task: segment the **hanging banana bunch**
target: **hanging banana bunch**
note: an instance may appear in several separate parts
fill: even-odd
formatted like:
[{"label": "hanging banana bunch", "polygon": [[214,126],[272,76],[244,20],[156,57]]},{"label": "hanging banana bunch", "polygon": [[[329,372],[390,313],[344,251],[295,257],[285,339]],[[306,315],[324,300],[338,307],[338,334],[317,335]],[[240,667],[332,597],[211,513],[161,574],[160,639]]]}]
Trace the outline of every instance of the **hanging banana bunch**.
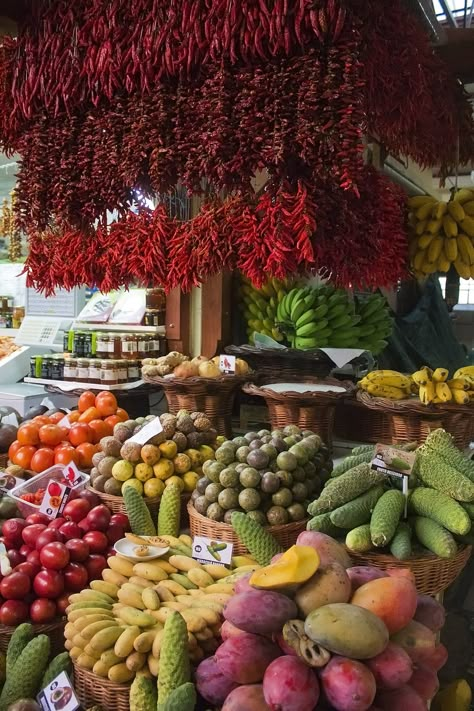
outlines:
[{"label": "hanging banana bunch", "polygon": [[268,336],[279,342],[285,341],[283,334],[276,325],[278,306],[292,284],[290,280],[281,281],[275,278],[271,278],[259,289],[253,286],[250,280],[241,274],[240,294],[241,298],[240,306],[246,322],[248,342],[253,344],[253,334],[257,332]]},{"label": "hanging banana bunch", "polygon": [[414,274],[419,280],[435,272],[447,273],[453,263],[460,277],[464,279],[474,278],[474,191],[464,188],[457,191],[449,202],[441,202],[430,196],[416,196],[408,199],[409,215],[409,222],[411,230],[410,257]]}]

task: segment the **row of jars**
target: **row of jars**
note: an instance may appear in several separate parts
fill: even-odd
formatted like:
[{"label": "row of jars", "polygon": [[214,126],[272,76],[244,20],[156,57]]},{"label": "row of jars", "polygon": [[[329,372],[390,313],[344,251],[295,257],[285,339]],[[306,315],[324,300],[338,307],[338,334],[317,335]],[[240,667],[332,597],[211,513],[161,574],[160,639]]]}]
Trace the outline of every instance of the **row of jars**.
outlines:
[{"label": "row of jars", "polygon": [[164,353],[164,340],[155,335],[136,333],[113,333],[91,332],[69,331],[64,334],[64,352],[69,353],[78,358],[92,358],[116,360],[122,359],[129,360],[140,360],[145,358],[158,357]]},{"label": "row of jars", "polygon": [[67,358],[58,355],[50,356],[33,356],[30,360],[30,377],[54,380],[61,380],[71,382],[108,385],[120,385],[140,380],[140,364],[138,360],[121,359],[115,360],[102,360],[97,358],[93,359],[71,357]]}]

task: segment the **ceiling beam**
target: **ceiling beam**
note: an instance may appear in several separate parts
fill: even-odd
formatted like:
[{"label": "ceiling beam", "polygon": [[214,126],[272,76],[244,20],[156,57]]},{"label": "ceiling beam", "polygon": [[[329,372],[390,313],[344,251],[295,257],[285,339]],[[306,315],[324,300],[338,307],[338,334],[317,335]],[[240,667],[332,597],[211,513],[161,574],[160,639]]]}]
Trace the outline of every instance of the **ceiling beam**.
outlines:
[{"label": "ceiling beam", "polygon": [[466,28],[470,28],[471,26],[474,14],[474,0],[472,0],[470,10],[466,18]]},{"label": "ceiling beam", "polygon": [[456,28],[457,26],[456,18],[454,16],[449,6],[448,5],[446,0],[439,0],[441,6],[446,17],[448,23],[451,27]]},{"label": "ceiling beam", "polygon": [[429,33],[432,37],[434,42],[438,45],[445,44],[447,41],[447,37],[445,29],[439,22],[433,7],[431,0],[411,0],[411,3],[423,21]]}]

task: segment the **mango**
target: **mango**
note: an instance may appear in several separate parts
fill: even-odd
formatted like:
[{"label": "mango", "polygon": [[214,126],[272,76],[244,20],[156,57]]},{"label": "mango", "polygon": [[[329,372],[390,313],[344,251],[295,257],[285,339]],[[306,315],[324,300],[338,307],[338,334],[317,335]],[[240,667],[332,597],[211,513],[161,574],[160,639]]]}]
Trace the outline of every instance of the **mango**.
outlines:
[{"label": "mango", "polygon": [[413,673],[413,663],[409,656],[403,648],[391,641],[390,641],[384,651],[367,661],[366,664],[373,674],[378,688],[381,689],[395,689],[401,687],[409,681]]},{"label": "mango", "polygon": [[231,680],[240,684],[253,684],[262,680],[269,664],[280,655],[280,648],[269,640],[263,637],[253,634],[245,633],[239,636],[228,639],[220,645],[215,654],[216,662],[220,671]]},{"label": "mango", "polygon": [[320,694],[320,690],[318,680],[313,670],[300,658],[288,655],[279,657],[270,664],[265,673],[263,681],[264,698],[272,709],[285,709],[285,711],[313,711],[317,706]]},{"label": "mango", "polygon": [[294,598],[302,616],[305,617],[312,611],[325,605],[332,603],[347,603],[351,596],[352,589],[350,580],[344,568],[338,563],[330,563],[325,567],[320,569],[301,587],[297,591]]},{"label": "mango", "polygon": [[222,707],[222,711],[241,711],[245,708],[245,711],[271,711],[270,707],[266,704],[263,692],[263,686],[260,684],[252,684],[254,685],[241,686],[233,690],[227,697]]},{"label": "mango", "polygon": [[361,660],[371,658],[382,652],[388,643],[389,637],[386,625],[373,613],[355,605],[344,603],[334,603],[319,608],[311,612],[305,620],[305,632],[309,638],[334,654]]},{"label": "mango", "polygon": [[377,695],[377,706],[386,711],[426,711],[427,706],[425,701],[409,686],[404,686],[396,690],[382,691]]},{"label": "mango", "polygon": [[233,596],[229,601],[224,610],[224,617],[237,627],[247,632],[266,635],[280,632],[284,624],[290,619],[297,617],[297,608],[294,602],[284,595],[273,591],[254,590]]},{"label": "mango", "polygon": [[315,531],[304,531],[298,535],[297,545],[310,546],[318,553],[320,560],[320,568],[332,562],[339,562],[345,569],[350,568],[352,564],[349,556],[346,550],[342,545],[326,534]]},{"label": "mango", "polygon": [[250,578],[250,585],[261,589],[272,590],[285,589],[305,583],[315,574],[318,569],[320,561],[319,556],[315,549],[309,546],[299,545],[293,545],[276,562],[253,572]]},{"label": "mango", "polygon": [[352,604],[370,610],[385,623],[390,634],[396,633],[405,627],[414,616],[417,605],[417,595],[416,588],[410,580],[402,577],[387,577],[370,581],[356,590],[351,600]]},{"label": "mango", "polygon": [[238,685],[223,674],[220,670],[216,661],[215,657],[210,657],[201,661],[196,670],[195,677],[195,681],[197,689],[203,698],[212,706],[221,707],[228,696]]},{"label": "mango", "polygon": [[[338,711],[365,711],[370,707],[374,700],[376,692],[376,685],[374,677],[366,665],[354,660],[341,657],[333,657],[321,672],[320,679],[324,693],[331,706]],[[381,707],[386,711],[386,706]]]},{"label": "mango", "polygon": [[412,620],[401,630],[392,636],[392,641],[403,647],[414,663],[425,663],[429,664],[428,660],[432,652],[436,646],[436,638],[433,632],[419,622]]}]

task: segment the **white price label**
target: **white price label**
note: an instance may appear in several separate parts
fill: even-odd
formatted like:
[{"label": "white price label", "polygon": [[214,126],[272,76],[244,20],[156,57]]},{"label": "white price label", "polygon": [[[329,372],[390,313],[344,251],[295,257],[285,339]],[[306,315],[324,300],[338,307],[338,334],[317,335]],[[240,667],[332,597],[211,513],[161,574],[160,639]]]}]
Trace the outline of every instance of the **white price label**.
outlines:
[{"label": "white price label", "polygon": [[232,557],[233,547],[232,543],[223,541],[219,541],[206,537],[196,536],[193,540],[192,557],[199,561],[198,562],[225,565],[230,565]]},{"label": "white price label", "polygon": [[58,425],[67,429],[71,429],[72,425],[68,417],[68,415],[66,415],[59,421]]},{"label": "white price label", "polygon": [[66,673],[62,672],[40,692],[37,699],[43,711],[76,711],[81,706],[72,687],[71,681]]},{"label": "white price label", "polygon": [[226,374],[235,374],[236,366],[236,357],[224,354],[220,356],[219,363],[219,367],[222,372]]},{"label": "white price label", "polygon": [[160,434],[163,430],[159,417],[156,417],[155,419],[146,425],[136,434],[131,437],[128,441],[137,443],[141,445],[145,444],[156,435]]},{"label": "white price label", "polygon": [[412,474],[415,463],[416,456],[414,452],[408,452],[401,450],[382,444],[377,444],[375,450],[375,456],[371,463],[371,468],[387,476],[393,476],[402,479],[402,491],[405,497],[405,519],[407,515],[407,508],[409,489],[409,479]]}]

